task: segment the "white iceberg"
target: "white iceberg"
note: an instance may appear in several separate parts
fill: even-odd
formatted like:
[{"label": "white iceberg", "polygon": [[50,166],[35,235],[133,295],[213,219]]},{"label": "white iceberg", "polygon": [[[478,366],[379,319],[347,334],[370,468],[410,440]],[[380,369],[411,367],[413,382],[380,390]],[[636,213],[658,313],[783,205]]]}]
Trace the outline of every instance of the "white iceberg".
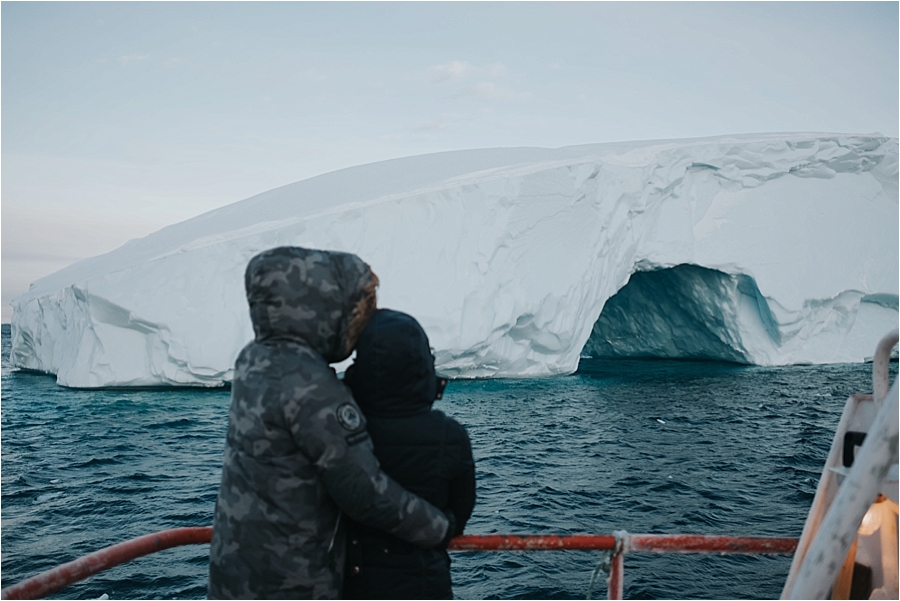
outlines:
[{"label": "white iceberg", "polygon": [[82,261],[34,283],[29,292],[13,301],[11,360],[18,367],[56,374],[59,384],[76,387],[176,385],[217,386],[231,379],[234,356],[252,336],[242,278],[246,262],[257,252],[284,244],[355,252],[370,263],[382,281],[378,304],[414,314],[422,323],[434,347],[439,372],[454,377],[521,377],[569,373],[577,369],[580,355],[698,357],[767,365],[861,361],[868,357],[879,337],[898,323],[898,140],[877,135],[805,134],[760,134],[689,140],[600,144],[555,149],[521,148],[460,151],[410,157],[345,169],[272,190],[161,230],[104,255]]}]

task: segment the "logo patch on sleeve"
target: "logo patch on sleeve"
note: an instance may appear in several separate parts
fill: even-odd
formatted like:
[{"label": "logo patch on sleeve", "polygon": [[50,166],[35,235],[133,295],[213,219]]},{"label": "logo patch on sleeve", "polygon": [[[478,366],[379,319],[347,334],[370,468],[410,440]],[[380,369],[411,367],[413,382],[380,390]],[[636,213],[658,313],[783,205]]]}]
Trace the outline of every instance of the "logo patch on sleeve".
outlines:
[{"label": "logo patch on sleeve", "polygon": [[344,403],[338,407],[336,414],[339,422],[346,430],[355,431],[362,425],[362,418],[356,408],[349,403]]}]

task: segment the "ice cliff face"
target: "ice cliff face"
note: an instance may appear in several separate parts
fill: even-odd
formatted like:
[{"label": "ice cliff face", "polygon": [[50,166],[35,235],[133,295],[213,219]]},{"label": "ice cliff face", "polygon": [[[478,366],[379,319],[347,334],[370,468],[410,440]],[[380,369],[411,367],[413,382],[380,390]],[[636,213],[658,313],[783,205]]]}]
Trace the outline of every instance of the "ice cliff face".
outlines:
[{"label": "ice cliff face", "polygon": [[259,251],[283,244],[352,251],[370,263],[382,281],[378,304],[418,316],[434,345],[439,372],[456,377],[540,376],[575,371],[581,353],[605,356],[699,357],[760,364],[859,361],[870,355],[879,337],[898,323],[898,142],[884,137],[814,134],[767,134],[692,140],[592,145],[551,150],[534,148],[473,150],[412,157],[346,169],[276,189],[167,228],[101,256],[81,262],[36,282],[28,293],[14,301],[12,362],[21,367],[54,373],[65,386],[216,385],[229,380],[235,355],[253,335],[241,280],[247,261]]}]

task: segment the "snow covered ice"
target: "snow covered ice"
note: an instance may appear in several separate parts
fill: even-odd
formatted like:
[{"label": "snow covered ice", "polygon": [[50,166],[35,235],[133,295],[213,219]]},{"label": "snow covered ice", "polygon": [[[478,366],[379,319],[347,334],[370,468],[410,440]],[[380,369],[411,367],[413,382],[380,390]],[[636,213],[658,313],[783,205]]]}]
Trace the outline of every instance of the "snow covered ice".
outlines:
[{"label": "snow covered ice", "polygon": [[370,263],[380,279],[379,305],[415,314],[430,336],[440,373],[454,377],[544,376],[575,371],[580,355],[706,358],[767,365],[861,361],[870,356],[881,335],[898,323],[898,140],[875,135],[763,134],[688,140],[602,144],[553,149],[519,148],[458,151],[404,158],[345,169],[278,188],[166,228],[99,257],[84,260],[34,283],[29,292],[13,301],[12,362],[19,367],[57,374],[59,384],[78,387],[170,385],[214,386],[230,380],[234,356],[253,335],[243,289],[243,270],[253,254],[278,245],[296,245],[354,252]]}]

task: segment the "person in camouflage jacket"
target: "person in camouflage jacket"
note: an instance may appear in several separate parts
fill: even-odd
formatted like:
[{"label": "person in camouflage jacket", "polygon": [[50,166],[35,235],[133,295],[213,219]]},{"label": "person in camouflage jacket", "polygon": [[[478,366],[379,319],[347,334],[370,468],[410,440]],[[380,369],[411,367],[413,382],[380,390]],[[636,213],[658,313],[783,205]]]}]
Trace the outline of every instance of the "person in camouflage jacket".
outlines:
[{"label": "person in camouflage jacket", "polygon": [[358,522],[373,526],[423,548],[436,547],[454,534],[447,515],[404,489],[380,471],[362,413],[329,364],[348,358],[375,305],[377,278],[363,261],[352,254],[282,246],[259,254],[249,262],[244,279],[256,339],[243,348],[236,361],[221,484],[216,504],[210,550],[209,598],[339,598],[346,550],[341,512]]}]

